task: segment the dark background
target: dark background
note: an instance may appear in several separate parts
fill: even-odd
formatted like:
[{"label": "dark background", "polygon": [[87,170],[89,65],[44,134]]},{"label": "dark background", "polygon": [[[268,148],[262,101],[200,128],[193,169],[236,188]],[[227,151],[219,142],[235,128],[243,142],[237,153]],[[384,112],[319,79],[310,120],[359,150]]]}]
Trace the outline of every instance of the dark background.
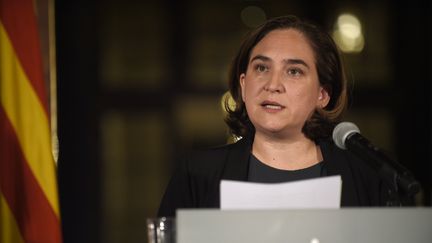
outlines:
[{"label": "dark background", "polygon": [[145,218],[155,216],[158,204],[178,154],[187,149],[225,143],[227,138],[220,101],[227,88],[225,81],[228,66],[243,36],[250,28],[243,23],[240,12],[249,6],[260,7],[267,18],[290,14],[314,20],[331,33],[338,15],[348,12],[360,18],[366,45],[361,53],[345,55],[352,92],[347,119],[358,124],[363,134],[411,170],[425,188],[417,198],[418,205],[430,206],[432,185],[431,108],[432,55],[431,46],[431,2],[418,0],[404,1],[241,1],[122,1],[56,1],[56,30],[58,82],[59,185],[64,242],[146,242]]}]

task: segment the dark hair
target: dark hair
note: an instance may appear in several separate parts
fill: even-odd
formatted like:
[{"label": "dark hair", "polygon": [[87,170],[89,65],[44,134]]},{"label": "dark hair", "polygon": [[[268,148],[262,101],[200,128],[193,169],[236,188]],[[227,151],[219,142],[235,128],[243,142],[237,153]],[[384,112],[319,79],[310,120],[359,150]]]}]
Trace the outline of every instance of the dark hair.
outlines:
[{"label": "dark hair", "polygon": [[[231,134],[242,137],[254,135],[255,129],[248,116],[245,105],[242,99],[239,78],[242,73],[246,73],[251,53],[253,49],[269,32],[279,29],[294,29],[304,34],[313,50],[316,64],[319,81],[322,86],[330,94],[330,100],[328,104],[325,108],[317,108],[311,117],[304,125],[302,131],[308,138],[316,142],[321,139],[328,138],[331,134],[334,125],[339,121],[347,103],[346,78],[338,49],[335,43],[329,34],[321,30],[311,23],[301,20],[294,16],[282,16],[270,20],[248,34],[242,43],[240,48],[231,65],[229,76],[229,89],[230,95],[226,96],[224,102],[227,113],[225,121],[229,127]],[[230,98],[236,103],[234,107],[230,101]]]}]

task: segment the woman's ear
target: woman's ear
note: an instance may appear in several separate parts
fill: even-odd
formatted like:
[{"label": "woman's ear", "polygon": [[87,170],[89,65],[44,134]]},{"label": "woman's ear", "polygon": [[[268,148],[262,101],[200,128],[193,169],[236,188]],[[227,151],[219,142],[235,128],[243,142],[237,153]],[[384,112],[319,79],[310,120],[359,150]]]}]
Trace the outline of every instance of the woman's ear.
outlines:
[{"label": "woman's ear", "polygon": [[244,93],[245,87],[244,89],[245,85],[245,75],[246,74],[242,73],[239,78],[239,80],[241,91],[243,103],[245,100],[245,91]]},{"label": "woman's ear", "polygon": [[321,108],[325,108],[328,104],[330,100],[331,92],[329,88],[324,86],[320,86],[320,87],[317,103],[317,107]]}]

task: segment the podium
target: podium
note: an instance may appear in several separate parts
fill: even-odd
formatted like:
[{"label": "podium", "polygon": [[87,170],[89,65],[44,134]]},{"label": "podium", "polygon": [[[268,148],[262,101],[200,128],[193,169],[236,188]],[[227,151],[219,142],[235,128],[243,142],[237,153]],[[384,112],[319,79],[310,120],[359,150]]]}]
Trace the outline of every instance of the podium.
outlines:
[{"label": "podium", "polygon": [[432,208],[344,208],[342,209],[313,209],[291,210],[219,210],[211,209],[177,210],[177,243],[184,243],[238,243],[242,242],[255,243],[271,242],[284,243],[292,242],[299,243],[406,243],[432,243]]}]

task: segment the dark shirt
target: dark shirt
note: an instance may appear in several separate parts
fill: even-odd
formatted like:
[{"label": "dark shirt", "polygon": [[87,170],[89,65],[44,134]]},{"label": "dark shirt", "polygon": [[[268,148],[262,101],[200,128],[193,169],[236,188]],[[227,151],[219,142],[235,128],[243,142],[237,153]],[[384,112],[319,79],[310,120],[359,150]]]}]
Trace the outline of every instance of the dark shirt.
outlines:
[{"label": "dark shirt", "polygon": [[[162,200],[158,213],[159,216],[175,216],[176,209],[185,208],[220,208],[220,184],[221,180],[249,181],[249,169],[250,157],[253,139],[246,137],[234,144],[227,145],[210,149],[194,151],[184,158],[173,175]],[[341,207],[357,206],[380,206],[384,205],[388,199],[387,193],[388,189],[382,182],[376,171],[369,167],[362,161],[345,150],[342,150],[336,147],[331,140],[324,140],[319,143],[323,156],[322,166],[328,176],[337,175],[341,175],[342,181]]]},{"label": "dark shirt", "polygon": [[302,169],[296,170],[284,170],[275,168],[267,165],[259,160],[253,155],[251,153],[249,164],[248,181],[252,182],[267,183],[277,183],[295,181],[299,180],[316,178],[324,176],[322,162],[316,164],[310,167]]}]

